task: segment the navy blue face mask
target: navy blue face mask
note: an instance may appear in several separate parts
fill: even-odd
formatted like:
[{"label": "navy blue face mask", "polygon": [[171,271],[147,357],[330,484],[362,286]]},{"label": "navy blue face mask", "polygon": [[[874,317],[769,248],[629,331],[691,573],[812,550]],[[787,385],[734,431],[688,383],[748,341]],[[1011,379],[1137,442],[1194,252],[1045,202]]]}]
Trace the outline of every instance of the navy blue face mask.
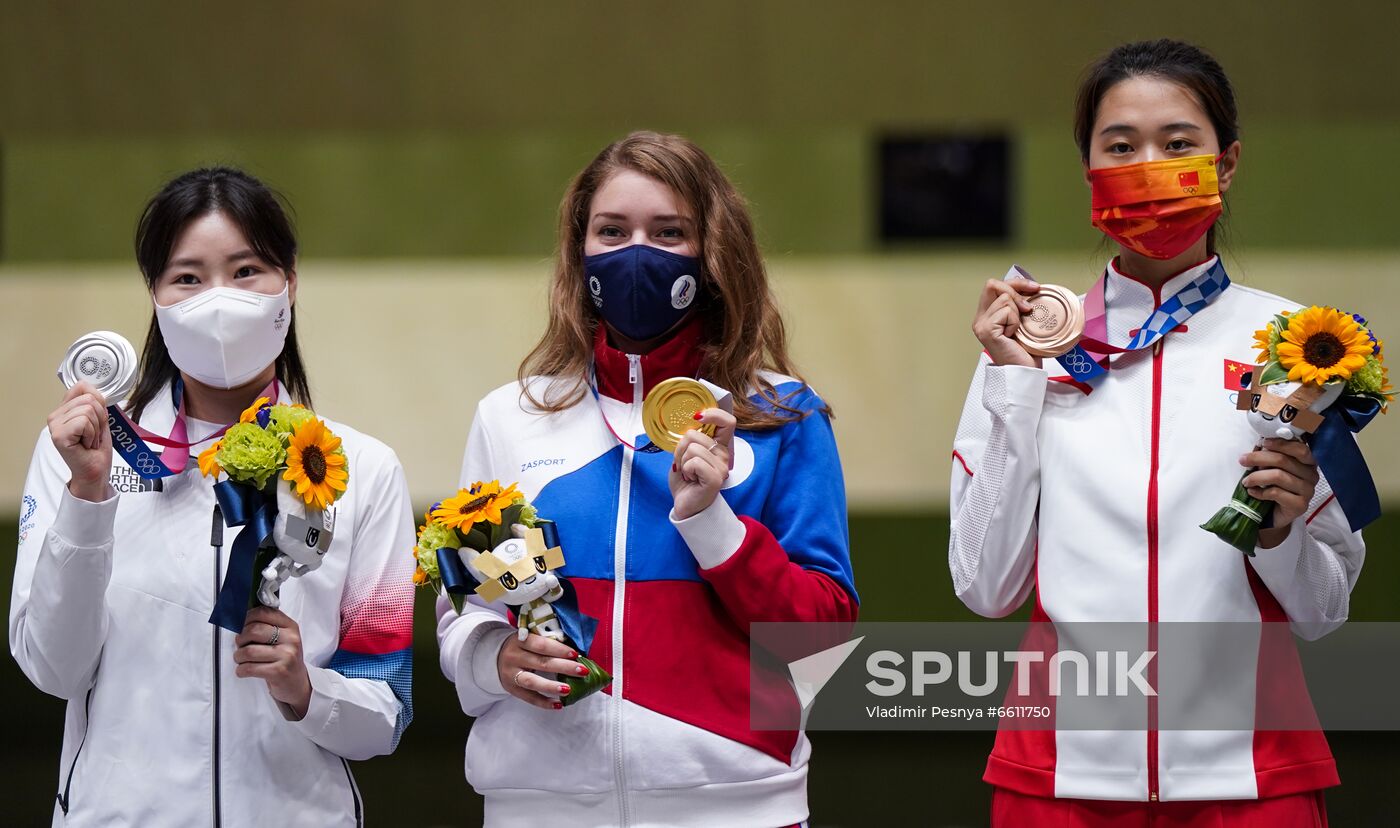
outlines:
[{"label": "navy blue face mask", "polygon": [[630,339],[641,341],[652,339],[668,331],[685,317],[697,298],[700,263],[699,258],[680,255],[644,244],[633,245],[593,256],[585,256],[583,260],[588,291],[599,314],[613,329]]}]

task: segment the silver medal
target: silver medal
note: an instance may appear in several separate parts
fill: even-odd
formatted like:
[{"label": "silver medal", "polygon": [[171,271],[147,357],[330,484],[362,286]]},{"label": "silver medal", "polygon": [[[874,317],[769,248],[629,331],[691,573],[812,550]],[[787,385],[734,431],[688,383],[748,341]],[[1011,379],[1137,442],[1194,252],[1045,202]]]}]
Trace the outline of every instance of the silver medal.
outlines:
[{"label": "silver medal", "polygon": [[137,368],[137,356],[131,343],[121,335],[110,331],[97,331],[82,336],[70,346],[56,373],[66,388],[70,389],[80,381],[85,381],[94,386],[109,404],[123,401],[134,388]]}]

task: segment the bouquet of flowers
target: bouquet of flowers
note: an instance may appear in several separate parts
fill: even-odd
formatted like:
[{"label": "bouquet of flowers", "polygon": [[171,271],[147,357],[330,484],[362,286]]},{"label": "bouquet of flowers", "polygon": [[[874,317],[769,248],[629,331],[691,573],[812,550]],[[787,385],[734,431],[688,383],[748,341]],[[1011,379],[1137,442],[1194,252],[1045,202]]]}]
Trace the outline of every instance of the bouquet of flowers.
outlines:
[{"label": "bouquet of flowers", "polygon": [[[348,461],[340,440],[313,412],[303,406],[275,404],[267,397],[261,397],[243,412],[239,421],[197,458],[201,474],[216,479],[215,494],[229,526],[247,526],[234,542],[227,573],[211,621],[235,632],[240,631],[246,610],[259,604],[277,608],[281,583],[317,568],[331,543],[333,523],[327,511],[347,490],[349,478]],[[252,588],[254,572],[261,572],[262,582],[256,590]]]},{"label": "bouquet of flowers", "polygon": [[348,483],[348,466],[340,439],[310,410],[298,404],[289,405],[273,404],[268,397],[261,397],[242,413],[240,420],[197,458],[203,476],[227,475],[233,481],[264,490],[275,475],[288,482],[306,506],[324,510],[344,494]]},{"label": "bouquet of flowers", "polygon": [[[1367,425],[1395,397],[1384,361],[1383,342],[1374,335],[1364,317],[1323,306],[1314,306],[1294,313],[1282,312],[1254,335],[1260,364],[1242,376],[1237,408],[1249,412],[1251,426],[1264,438],[1307,439],[1354,532],[1380,514],[1373,482],[1351,435]],[[1229,503],[1201,526],[1252,557],[1261,527],[1269,520],[1274,504],[1250,496],[1240,479]]]},{"label": "bouquet of flowers", "polygon": [[558,676],[572,691],[560,700],[566,707],[611,684],[611,675],[586,655],[598,622],[579,611],[577,597],[567,580],[555,572],[565,564],[555,524],[542,518],[514,484],[503,488],[498,481],[477,483],[432,506],[426,514],[413,554],[417,563],[413,578],[415,585],[427,585],[448,599],[460,614],[469,590],[488,602],[501,600],[514,609],[519,637],[522,641],[532,632],[566,644],[580,653],[579,660],[589,671],[587,676]]}]

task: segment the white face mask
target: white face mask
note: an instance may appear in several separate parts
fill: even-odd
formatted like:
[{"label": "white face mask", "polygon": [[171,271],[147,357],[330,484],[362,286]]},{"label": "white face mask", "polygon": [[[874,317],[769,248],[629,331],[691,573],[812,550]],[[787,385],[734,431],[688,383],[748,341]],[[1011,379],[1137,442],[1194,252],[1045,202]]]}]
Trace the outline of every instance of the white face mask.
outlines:
[{"label": "white face mask", "polygon": [[170,306],[154,305],[158,324],[172,360],[181,371],[204,384],[223,389],[234,388],[250,381],[274,362],[281,353],[287,332],[291,324],[291,309],[287,287],[277,296],[234,288],[216,287]]}]

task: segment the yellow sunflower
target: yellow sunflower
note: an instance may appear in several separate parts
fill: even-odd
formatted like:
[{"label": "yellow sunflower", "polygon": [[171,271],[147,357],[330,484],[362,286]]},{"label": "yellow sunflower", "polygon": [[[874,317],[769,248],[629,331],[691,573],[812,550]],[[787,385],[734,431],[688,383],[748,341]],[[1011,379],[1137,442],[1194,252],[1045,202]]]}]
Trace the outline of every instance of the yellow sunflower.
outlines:
[{"label": "yellow sunflower", "polygon": [[216,459],[216,455],[222,445],[222,440],[217,440],[197,457],[198,466],[203,477],[213,476],[217,479],[218,475],[222,470]]},{"label": "yellow sunflower", "polygon": [[431,517],[451,528],[468,532],[476,522],[485,521],[499,525],[502,518],[502,510],[512,504],[520,495],[514,484],[503,490],[497,480],[489,483],[477,483],[468,489],[461,489],[457,495],[444,501],[431,513]]},{"label": "yellow sunflower", "polygon": [[1258,350],[1257,362],[1261,364],[1267,363],[1273,358],[1270,350],[1271,346],[1273,331],[1273,325],[1271,324],[1263,329],[1254,331],[1254,345]]},{"label": "yellow sunflower", "polygon": [[1352,373],[1364,367],[1366,356],[1371,353],[1372,345],[1363,328],[1349,315],[1328,307],[1314,306],[1292,315],[1277,347],[1279,362],[1288,372],[1288,380],[1320,385],[1334,378],[1349,379]]},{"label": "yellow sunflower", "polygon": [[251,423],[256,422],[258,411],[265,405],[270,404],[270,398],[266,397],[260,397],[241,413],[239,423]]},{"label": "yellow sunflower", "polygon": [[291,481],[296,492],[306,504],[324,510],[346,490],[348,478],[346,458],[341,449],[341,439],[328,430],[320,419],[312,418],[302,423],[291,433],[287,450],[287,468],[282,476],[284,480]]}]

